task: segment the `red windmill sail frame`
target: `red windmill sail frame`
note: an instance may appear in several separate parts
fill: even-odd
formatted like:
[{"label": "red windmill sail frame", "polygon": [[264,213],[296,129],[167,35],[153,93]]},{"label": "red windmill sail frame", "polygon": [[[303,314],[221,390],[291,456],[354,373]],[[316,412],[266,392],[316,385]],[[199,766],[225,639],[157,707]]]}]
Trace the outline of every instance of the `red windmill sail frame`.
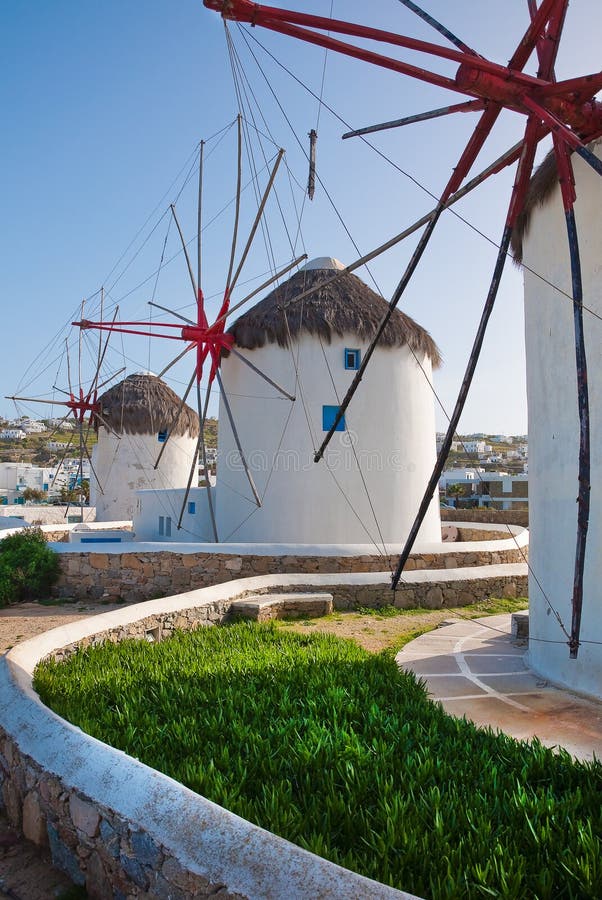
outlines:
[{"label": "red windmill sail frame", "polygon": [[[527,0],[531,21],[507,67],[487,61],[409,0],[400,0],[449,39],[455,49],[358,24],[270,7],[244,0],[203,0],[205,7],[221,13],[222,17],[263,27],[476,99],[482,115],[445,189],[391,301],[387,312],[341,405],[338,414],[315,457],[319,461],[360,382],[373,351],[422,256],[446,202],[463,183],[503,108],[525,115],[527,120],[520,158],[494,274],[456,406],[431,479],[392,580],[394,589],[397,585],[444,466],[476,366],[489,316],[497,293],[514,226],[523,208],[538,144],[548,133],[552,134],[567,225],[572,276],[579,416],[580,426],[578,518],[571,633],[567,635],[571,658],[576,658],[579,646],[585,548],[588,528],[590,479],[589,414],[587,387],[587,368],[583,330],[581,269],[574,212],[575,192],[570,154],[575,151],[602,175],[602,163],[586,146],[602,134],[602,105],[594,96],[602,87],[602,72],[556,82],[554,67],[569,0],[544,0],[538,8],[537,0]],[[383,43],[460,63],[454,79],[334,38],[332,33]],[[535,50],[540,67],[536,78],[522,71]],[[437,116],[446,110],[435,110]]]}]

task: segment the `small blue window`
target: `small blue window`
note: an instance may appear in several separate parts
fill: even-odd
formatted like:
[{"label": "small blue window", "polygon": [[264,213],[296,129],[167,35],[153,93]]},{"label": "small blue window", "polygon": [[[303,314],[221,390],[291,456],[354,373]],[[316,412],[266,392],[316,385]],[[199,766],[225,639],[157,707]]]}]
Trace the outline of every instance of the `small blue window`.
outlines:
[{"label": "small blue window", "polygon": [[196,502],[192,501],[188,501],[188,513],[192,515],[196,514]]},{"label": "small blue window", "polygon": [[344,352],[344,361],[345,369],[350,370],[358,370],[360,366],[361,353],[359,349],[354,349],[346,348]]},{"label": "small blue window", "polygon": [[159,536],[164,536],[165,532],[165,520],[164,516],[159,516]]},{"label": "small blue window", "polygon": [[[339,411],[339,406],[331,406],[325,405],[322,407],[323,419],[323,431],[328,432],[334,423],[336,417]],[[345,418],[343,414],[334,431],[345,431]]]},{"label": "small blue window", "polygon": [[163,430],[158,433],[158,442],[163,443],[165,443],[167,439],[168,435],[168,431],[167,430]]}]

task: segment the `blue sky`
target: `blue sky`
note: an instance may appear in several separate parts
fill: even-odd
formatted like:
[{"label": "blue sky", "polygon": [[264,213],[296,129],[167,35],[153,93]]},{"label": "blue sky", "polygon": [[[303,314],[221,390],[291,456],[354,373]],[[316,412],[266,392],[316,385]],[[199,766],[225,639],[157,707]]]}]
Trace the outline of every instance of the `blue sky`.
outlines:
[{"label": "blue sky", "polygon": [[[164,268],[154,289],[167,226],[166,209],[181,186],[199,139],[210,138],[235,119],[238,107],[222,21],[196,0],[106,0],[101,4],[73,0],[25,1],[5,6],[0,37],[3,67],[0,95],[4,117],[2,156],[3,235],[0,274],[4,320],[0,394],[24,393],[48,396],[53,384],[67,385],[60,344],[66,336],[77,358],[78,332],[68,326],[81,300],[107,287],[107,308],[119,301],[121,318],[148,317],[153,289],[156,302],[179,308],[190,304],[191,294],[181,253]],[[346,128],[323,108],[318,123],[318,185],[313,203],[305,202],[297,244],[313,256],[332,255],[349,264],[357,254],[341,218],[362,254],[403,229],[433,206],[429,193],[441,191],[474,124],[474,116],[458,116],[383,133],[373,141],[394,166],[358,140],[340,141]],[[242,278],[252,289],[270,269],[267,246],[273,247],[273,261],[284,266],[290,259],[308,170],[302,149],[318,119],[318,103],[265,54],[255,38],[315,92],[320,94],[324,51],[260,29],[247,30],[247,40],[262,64],[259,72],[236,25],[229,26],[247,80],[244,88],[257,125],[248,129],[261,185],[277,145],[285,147],[288,170],[282,167],[277,200],[268,207],[269,240],[258,238]],[[512,173],[506,172],[457,207],[467,223],[447,214],[400,306],[433,333],[445,362],[434,383],[444,406],[452,408],[490,278],[507,206]],[[521,433],[527,428],[522,311],[522,276],[509,262],[461,430]],[[330,54],[326,60],[323,99],[355,128],[459,101],[461,97]],[[219,295],[227,267],[235,177],[235,131],[232,127],[222,138],[207,143],[204,284],[206,296]],[[423,5],[484,55],[506,63],[527,24],[526,1],[452,3],[432,0]],[[602,13],[597,0],[582,0],[569,6],[565,41],[557,64],[559,78],[598,70]],[[395,0],[335,2],[335,16],[369,23],[435,41],[439,37]],[[179,350],[174,341],[112,340],[106,367],[157,370]],[[357,274],[389,296],[415,244],[411,239]],[[522,122],[518,116],[505,115],[482,157],[483,167],[520,137]],[[195,234],[193,178],[177,200],[186,237]],[[242,235],[253,213],[253,187],[243,193]],[[191,368],[183,363],[170,373],[176,391],[188,381]],[[303,9],[328,15],[331,0],[302,3]],[[173,225],[166,243],[166,259],[178,252]],[[95,345],[84,339],[84,377]],[[14,404],[2,399],[0,413],[15,416]],[[268,81],[286,112],[285,119],[274,99]],[[259,142],[257,129],[273,137]],[[34,404],[19,409],[35,414]],[[245,163],[245,184],[252,172]],[[410,173],[418,185],[397,170]]]}]

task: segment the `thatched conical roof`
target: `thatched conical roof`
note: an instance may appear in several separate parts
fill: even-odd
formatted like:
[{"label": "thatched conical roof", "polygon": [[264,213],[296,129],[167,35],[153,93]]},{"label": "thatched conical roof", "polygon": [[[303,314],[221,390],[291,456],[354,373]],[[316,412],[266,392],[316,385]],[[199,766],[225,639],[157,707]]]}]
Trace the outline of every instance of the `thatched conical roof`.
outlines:
[{"label": "thatched conical roof", "polygon": [[[273,343],[285,348],[289,343],[289,336],[294,340],[303,332],[319,337],[326,343],[330,343],[333,336],[353,335],[366,343],[372,340],[388,307],[387,302],[354,274],[340,271],[345,267],[327,256],[311,262],[237,319],[229,329],[238,347],[252,350]],[[441,361],[439,350],[428,332],[402,311],[395,310],[379,342],[380,346],[391,347],[409,346],[417,355],[427,354],[436,367]],[[317,285],[322,285],[307,296],[295,299]]]},{"label": "thatched conical roof", "polygon": [[[515,262],[520,265],[523,260],[523,245],[524,239],[528,233],[533,211],[538,207],[545,205],[559,183],[557,166],[554,151],[551,150],[536,170],[531,179],[522,211],[517,221],[512,238],[512,249]],[[591,150],[601,142],[597,141],[589,145]]]},{"label": "thatched conical roof", "polygon": [[150,374],[132,374],[109,389],[99,399],[99,408],[101,419],[97,418],[94,423],[96,428],[103,425],[103,419],[115,432],[123,434],[153,434],[163,431],[170,431],[172,435],[197,437],[199,433],[199,418],[197,412],[184,404],[177,422],[173,423],[182,399],[157,376]]},{"label": "thatched conical roof", "polygon": [[523,259],[523,242],[529,230],[532,214],[536,208],[545,204],[558,184],[558,174],[555,156],[552,149],[546,156],[531,178],[522,210],[518,218],[512,237],[511,245],[515,262],[520,265]]}]

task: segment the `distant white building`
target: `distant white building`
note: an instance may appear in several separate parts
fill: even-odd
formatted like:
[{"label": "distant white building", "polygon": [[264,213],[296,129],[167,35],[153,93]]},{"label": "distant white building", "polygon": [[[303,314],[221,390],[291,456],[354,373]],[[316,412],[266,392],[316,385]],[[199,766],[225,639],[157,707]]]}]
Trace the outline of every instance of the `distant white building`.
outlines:
[{"label": "distant white building", "polygon": [[442,473],[439,483],[440,488],[445,489],[448,484],[465,482],[478,480],[480,474],[485,472],[485,469],[481,467],[472,467],[468,468],[458,468],[446,470]]},{"label": "distant white building", "polygon": [[5,440],[10,440],[19,441],[25,439],[27,435],[23,429],[19,428],[7,428],[0,431],[0,439]]},{"label": "distant white building", "polygon": [[60,418],[52,418],[47,420],[46,421],[50,429],[59,428],[62,430],[71,431],[74,429],[74,423],[72,420]]},{"label": "distant white building", "polygon": [[21,426],[22,430],[29,434],[43,433],[48,430],[47,426],[43,422],[27,419],[23,419],[25,420],[21,420]]},{"label": "distant white building", "polygon": [[466,440],[460,443],[460,451],[463,451],[469,454],[484,454],[491,451],[491,446],[486,444],[486,442],[482,440]]},{"label": "distant white building", "polygon": [[0,496],[4,497],[9,504],[22,500],[23,492],[28,488],[48,493],[54,474],[54,469],[45,467],[38,467],[28,463],[2,462],[0,466]]}]

